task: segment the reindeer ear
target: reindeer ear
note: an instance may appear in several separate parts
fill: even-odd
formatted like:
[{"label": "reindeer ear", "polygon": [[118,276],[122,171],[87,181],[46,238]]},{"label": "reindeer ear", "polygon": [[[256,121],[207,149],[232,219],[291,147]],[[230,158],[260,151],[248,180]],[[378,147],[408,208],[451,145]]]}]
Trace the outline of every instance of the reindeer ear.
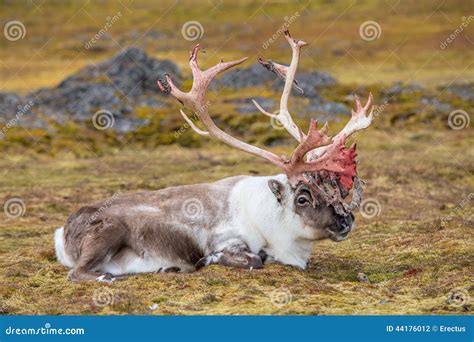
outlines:
[{"label": "reindeer ear", "polygon": [[279,202],[281,201],[283,192],[284,190],[284,184],[279,181],[272,179],[268,181],[268,185],[273,194],[274,194],[278,201]]}]

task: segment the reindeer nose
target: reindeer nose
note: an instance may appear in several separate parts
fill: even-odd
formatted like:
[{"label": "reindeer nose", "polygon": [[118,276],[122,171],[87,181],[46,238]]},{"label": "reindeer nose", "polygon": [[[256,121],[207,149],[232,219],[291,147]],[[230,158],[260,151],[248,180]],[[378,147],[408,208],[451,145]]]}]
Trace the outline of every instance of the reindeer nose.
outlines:
[{"label": "reindeer nose", "polygon": [[338,219],[338,223],[340,231],[338,232],[341,234],[349,233],[352,228],[354,217],[352,213],[348,214],[350,215],[344,216],[339,216]]}]

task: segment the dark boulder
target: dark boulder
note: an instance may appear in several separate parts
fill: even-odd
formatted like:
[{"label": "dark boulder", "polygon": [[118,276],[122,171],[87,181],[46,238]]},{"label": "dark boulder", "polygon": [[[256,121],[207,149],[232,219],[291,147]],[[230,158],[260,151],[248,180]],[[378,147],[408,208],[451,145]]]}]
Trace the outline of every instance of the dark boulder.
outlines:
[{"label": "dark boulder", "polygon": [[9,93],[1,94],[0,99],[0,119],[9,117],[4,112],[12,113],[20,105],[28,99],[33,101],[33,112],[44,114],[58,123],[63,124],[71,120],[76,121],[87,121],[92,119],[94,113],[101,110],[112,113],[115,118],[113,129],[119,132],[126,132],[147,123],[147,120],[136,118],[132,115],[134,108],[145,106],[155,108],[161,108],[165,104],[156,96],[161,94],[156,87],[156,81],[166,73],[171,74],[176,84],[180,84],[181,76],[179,68],[172,62],[165,60],[160,60],[147,56],[143,50],[136,48],[127,48],[109,60],[85,67],[53,88],[44,88],[34,91],[25,98]]},{"label": "dark boulder", "polygon": [[214,90],[223,88],[242,89],[240,88],[257,87],[262,86],[268,82],[275,80],[275,75],[265,69],[259,64],[254,64],[247,68],[235,69],[223,74],[212,82],[210,89]]},{"label": "dark boulder", "polygon": [[172,75],[174,83],[179,85],[181,81],[181,74],[179,68],[173,63],[167,60],[160,60],[150,57],[141,49],[132,47],[125,49],[109,60],[93,65],[86,66],[77,73],[63,81],[57,88],[69,88],[78,83],[86,83],[91,81],[104,83],[109,83],[121,92],[120,96],[133,98],[147,92],[158,94],[156,81],[166,73]]},{"label": "dark boulder", "polygon": [[[297,73],[295,77],[298,83],[299,88],[301,88],[303,92],[293,89],[292,94],[309,98],[313,98],[318,97],[318,88],[330,87],[337,84],[337,80],[330,75],[329,74],[317,71],[305,73]],[[280,91],[284,88],[284,80],[279,79],[272,85],[273,89]]]}]

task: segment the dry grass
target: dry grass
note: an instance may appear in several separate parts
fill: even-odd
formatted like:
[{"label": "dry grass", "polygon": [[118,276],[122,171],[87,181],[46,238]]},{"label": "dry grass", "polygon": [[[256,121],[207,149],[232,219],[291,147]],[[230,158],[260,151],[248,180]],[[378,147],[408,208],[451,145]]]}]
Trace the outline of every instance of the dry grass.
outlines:
[{"label": "dry grass", "polygon": [[[467,314],[472,305],[456,306],[446,301],[451,290],[458,289],[474,298],[472,232],[474,217],[469,195],[474,192],[473,138],[472,129],[453,131],[445,128],[447,113],[435,116],[414,97],[391,104],[385,119],[380,116],[370,133],[358,136],[361,177],[367,180],[365,196],[377,200],[381,206],[380,214],[371,219],[356,215],[357,228],[346,242],[337,243],[326,241],[315,244],[309,270],[303,271],[280,265],[268,265],[262,270],[246,271],[213,266],[192,274],[151,274],[135,276],[109,286],[96,283],[72,284],[66,280],[67,270],[54,259],[53,231],[63,224],[69,214],[81,206],[121,192],[163,188],[167,186],[210,181],[237,174],[268,175],[279,171],[256,159],[213,143],[204,143],[201,148],[182,148],[176,145],[153,147],[173,142],[173,131],[182,125],[175,106],[165,110],[134,113],[152,119],[152,125],[131,136],[117,137],[109,133],[83,129],[71,124],[45,132],[12,127],[5,140],[0,140],[1,157],[0,199],[21,198],[26,204],[26,214],[15,219],[0,215],[0,313],[8,314]],[[274,43],[266,50],[261,46],[281,26],[284,17],[299,12],[301,16],[289,27],[295,36],[309,41],[300,65],[305,69],[332,72],[344,84],[327,90],[326,97],[339,101],[355,90],[366,96],[369,88],[381,100],[380,86],[395,81],[419,81],[430,87],[444,83],[474,81],[473,23],[444,50],[438,46],[461,24],[461,17],[471,13],[469,2],[461,0],[401,2],[395,10],[390,8],[390,1],[338,2],[318,1],[285,3],[277,1],[204,2],[184,1],[172,7],[173,1],[46,1],[37,9],[37,2],[6,2],[0,0],[0,25],[12,20],[21,20],[27,28],[27,38],[16,42],[0,39],[0,90],[25,93],[38,87],[53,86],[83,66],[112,56],[125,46],[138,45],[155,57],[174,59],[185,71],[188,51],[192,43],[181,38],[181,26],[189,20],[199,21],[204,27],[203,42],[210,53],[202,57],[202,65],[211,65],[221,56],[228,60],[245,54],[252,59],[257,55],[288,62],[288,49],[285,43]],[[263,116],[237,114],[219,98],[216,109],[223,127],[241,133],[249,128],[245,140],[270,143],[284,135],[271,129]],[[124,15],[92,50],[84,49],[83,42],[92,38],[118,10]],[[369,20],[376,20],[382,28],[381,38],[366,43],[359,36],[359,24]],[[278,96],[264,89],[247,89],[238,93],[227,91],[224,97]],[[445,93],[432,95],[456,108],[472,112],[472,104],[451,98]],[[187,131],[177,143],[196,146],[196,137]],[[361,283],[356,279],[359,272],[366,273],[371,283]],[[288,153],[289,145],[279,145],[275,150]],[[441,219],[452,214],[452,219],[442,226]],[[161,34],[158,38],[144,36],[148,32]],[[104,306],[97,305],[97,299],[110,303]],[[308,117],[300,117],[300,123],[307,122]]]},{"label": "dry grass", "polygon": [[[347,241],[339,243],[328,241],[316,243],[309,268],[305,271],[282,265],[268,265],[262,270],[247,271],[213,266],[192,274],[151,274],[135,276],[108,286],[96,283],[73,284],[67,281],[67,269],[54,260],[53,233],[72,211],[83,205],[111,195],[118,190],[123,192],[159,188],[172,185],[216,180],[223,177],[241,173],[270,174],[278,171],[254,158],[212,143],[204,149],[184,149],[176,146],[136,151],[128,149],[102,157],[78,159],[70,154],[52,157],[36,154],[5,154],[1,160],[0,198],[19,197],[26,203],[26,214],[16,219],[2,218],[0,237],[0,283],[1,309],[3,314],[464,314],[472,308],[469,304],[462,307],[450,305],[446,301],[451,290],[459,289],[472,295],[473,248],[472,242],[473,212],[470,203],[460,208],[460,204],[474,189],[472,146],[474,140],[470,131],[420,130],[416,132],[373,129],[369,135],[360,135],[360,174],[367,181],[365,198],[376,198],[381,204],[381,214],[369,220],[357,214],[357,228]],[[367,284],[356,281],[358,272],[364,272],[371,281]],[[454,212],[453,219],[443,226],[440,219]],[[292,300],[286,305],[274,305],[275,301],[288,299],[289,292]],[[99,298],[112,303],[103,307],[94,303]],[[289,147],[280,147],[281,152],[288,152]],[[153,312],[148,306],[158,304]]]}]

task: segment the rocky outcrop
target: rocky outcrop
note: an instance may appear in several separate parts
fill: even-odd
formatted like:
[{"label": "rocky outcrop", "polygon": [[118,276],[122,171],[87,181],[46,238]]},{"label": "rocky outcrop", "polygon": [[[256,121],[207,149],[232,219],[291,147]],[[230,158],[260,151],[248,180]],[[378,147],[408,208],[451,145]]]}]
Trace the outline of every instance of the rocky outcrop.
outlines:
[{"label": "rocky outcrop", "polygon": [[31,101],[33,105],[26,115],[30,115],[33,120],[22,120],[18,123],[27,126],[32,122],[40,121],[38,114],[42,114],[58,123],[63,124],[70,120],[79,121],[86,121],[91,120],[94,114],[99,110],[111,112],[115,119],[113,129],[120,132],[134,131],[138,126],[148,123],[147,121],[130,116],[134,108],[143,106],[159,108],[165,105],[158,97],[159,93],[156,86],[157,79],[165,73],[172,74],[175,82],[180,85],[181,77],[179,68],[172,62],[165,60],[159,60],[148,56],[143,50],[136,48],[127,48],[109,60],[96,64],[87,66],[63,81],[57,87],[39,89],[24,97],[9,93],[0,94],[0,120],[5,121],[16,115],[17,107]]}]

